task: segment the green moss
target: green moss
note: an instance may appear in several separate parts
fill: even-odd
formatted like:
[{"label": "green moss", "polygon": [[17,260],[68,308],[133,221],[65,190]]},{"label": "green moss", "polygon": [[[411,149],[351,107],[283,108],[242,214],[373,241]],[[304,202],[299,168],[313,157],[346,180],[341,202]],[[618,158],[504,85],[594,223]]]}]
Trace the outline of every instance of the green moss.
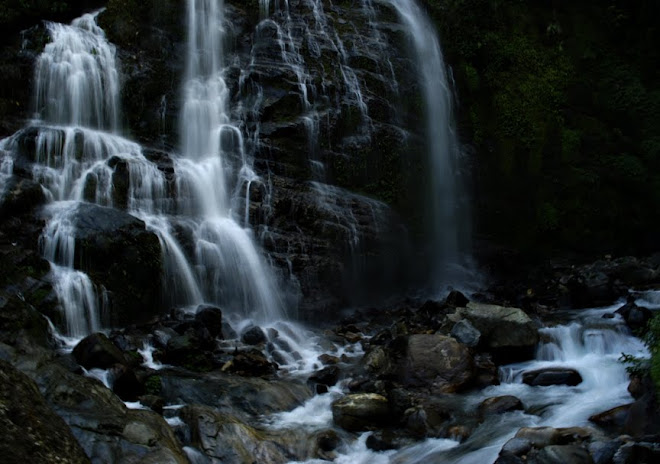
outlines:
[{"label": "green moss", "polygon": [[146,394],[159,396],[162,391],[162,382],[161,377],[157,375],[153,375],[148,378],[145,383],[145,390]]}]

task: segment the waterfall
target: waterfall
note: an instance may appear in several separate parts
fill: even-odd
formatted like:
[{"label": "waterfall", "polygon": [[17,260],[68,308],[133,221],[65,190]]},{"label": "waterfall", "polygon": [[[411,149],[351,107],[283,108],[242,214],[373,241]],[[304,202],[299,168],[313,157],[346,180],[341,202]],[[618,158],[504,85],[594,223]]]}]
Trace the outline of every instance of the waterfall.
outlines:
[{"label": "waterfall", "polygon": [[[194,254],[191,258],[191,267],[194,271],[185,270],[185,277],[181,279],[181,260],[175,260],[175,266],[167,265],[168,280],[190,282],[186,298],[179,303],[189,305],[211,302],[266,322],[282,318],[283,310],[275,279],[255,245],[249,225],[239,226],[240,211],[232,210],[232,194],[253,180],[255,175],[245,151],[242,133],[231,121],[228,105],[229,93],[223,76],[224,54],[222,45],[224,38],[224,3],[211,0],[187,0],[188,36],[185,78],[183,88],[183,107],[180,118],[181,154],[173,160],[176,175],[177,215],[187,218],[186,225],[194,243]],[[194,279],[189,279],[187,274],[194,274]]]},{"label": "waterfall", "polygon": [[51,279],[58,295],[68,336],[81,337],[107,326],[108,294],[75,266],[81,262],[76,253],[77,224],[83,202],[120,209],[143,220],[147,228],[158,236],[163,254],[165,301],[180,306],[196,307],[204,302],[217,305],[227,312],[265,322],[283,318],[283,306],[273,275],[255,244],[245,211],[248,206],[237,208],[239,193],[257,179],[245,150],[242,132],[230,119],[227,87],[223,78],[224,5],[220,2],[189,0],[188,5],[188,42],[180,119],[181,153],[164,154],[173,169],[166,169],[144,156],[141,145],[120,136],[119,74],[114,46],[107,41],[103,30],[96,25],[97,13],[84,15],[68,25],[47,23],[51,40],[37,60],[35,68],[35,116],[28,126],[0,143],[1,164],[0,189],[11,175],[16,158],[30,162],[32,178],[41,184],[50,202],[44,210],[48,220],[39,240],[42,255],[51,262]]},{"label": "waterfall", "polygon": [[443,284],[459,284],[465,277],[470,264],[465,242],[469,240],[469,223],[467,205],[460,169],[461,150],[452,123],[452,92],[450,80],[436,32],[426,14],[414,0],[380,0],[390,5],[396,10],[404,27],[412,42],[412,52],[418,68],[418,76],[424,101],[426,126],[425,131],[431,179],[428,191],[428,202],[425,220],[429,228],[433,275],[436,282]]},{"label": "waterfall", "polygon": [[35,146],[32,173],[34,179],[40,182],[52,203],[45,209],[49,218],[39,241],[43,256],[51,262],[51,274],[66,323],[68,336],[80,337],[100,329],[103,324],[103,313],[107,304],[105,292],[97,288],[85,273],[74,269],[76,231],[74,218],[79,202],[86,201],[108,206],[112,206],[112,170],[105,161],[111,154],[136,152],[140,149],[134,144],[112,134],[119,129],[119,80],[115,57],[115,48],[106,40],[104,32],[95,24],[98,13],[84,15],[68,25],[48,23],[47,27],[51,40],[37,60],[35,71],[35,93],[36,115],[30,126],[5,142],[13,149],[20,137],[30,137],[34,132]]}]

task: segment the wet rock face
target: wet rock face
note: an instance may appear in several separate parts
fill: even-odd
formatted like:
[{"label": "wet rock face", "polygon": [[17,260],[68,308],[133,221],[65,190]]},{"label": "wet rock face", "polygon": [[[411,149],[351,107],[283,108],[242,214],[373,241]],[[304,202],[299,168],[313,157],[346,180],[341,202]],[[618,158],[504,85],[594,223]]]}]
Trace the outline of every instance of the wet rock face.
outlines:
[{"label": "wet rock face", "polygon": [[[417,168],[423,166],[419,92],[413,65],[406,52],[407,42],[388,6],[375,2],[369,9],[358,3],[295,0],[286,7],[273,1],[266,15],[261,2],[225,1],[226,33],[225,49],[227,68],[224,75],[229,91],[233,119],[242,127],[243,144],[261,180],[235,186],[245,214],[275,266],[281,270],[281,282],[292,282],[289,293],[301,295],[302,316],[351,303],[371,303],[407,284],[412,277],[406,262],[408,236],[402,221],[384,201],[413,217],[421,188]],[[110,41],[117,45],[124,79],[122,103],[131,135],[143,144],[166,152],[177,145],[185,44],[185,2],[171,0],[135,2],[111,0],[98,19]],[[238,153],[228,153],[232,165],[240,163]],[[417,264],[421,276],[425,271]]]},{"label": "wet rock face", "polygon": [[32,380],[9,364],[0,359],[0,426],[3,436],[0,442],[0,455],[4,462],[56,462],[64,464],[81,464],[90,462],[65,422],[51,410]]},{"label": "wet rock face", "polygon": [[390,411],[390,406],[387,398],[377,394],[369,393],[348,395],[334,402],[332,406],[333,419],[336,425],[350,431],[359,431],[371,428],[381,428],[389,423]]},{"label": "wet rock face", "polygon": [[565,368],[547,368],[523,373],[523,382],[528,385],[535,386],[566,385],[571,386],[579,385],[582,381],[582,377],[576,370]]},{"label": "wet rock face", "polygon": [[125,360],[122,352],[102,333],[96,333],[86,337],[77,344],[73,351],[73,355],[78,363],[87,369],[98,368],[103,369],[107,369],[116,364],[124,364]]},{"label": "wet rock face", "polygon": [[160,244],[155,234],[146,230],[144,222],[128,214],[115,209],[84,203],[79,205],[73,219],[73,224],[75,228],[76,252],[74,263],[75,267],[89,274],[94,282],[102,285],[111,292],[112,316],[112,323],[119,325],[144,322],[160,311],[161,272],[162,268]]},{"label": "wet rock face", "polygon": [[499,397],[488,398],[479,404],[478,410],[480,417],[484,417],[495,414],[500,414],[511,411],[524,409],[522,402],[517,397],[511,396],[501,396]]},{"label": "wet rock face", "polygon": [[41,392],[50,406],[68,425],[89,458],[94,462],[160,462],[183,463],[188,462],[170,427],[161,416],[151,411],[139,410],[129,410],[115,394],[97,381],[70,372],[55,363],[41,367],[33,374]]}]

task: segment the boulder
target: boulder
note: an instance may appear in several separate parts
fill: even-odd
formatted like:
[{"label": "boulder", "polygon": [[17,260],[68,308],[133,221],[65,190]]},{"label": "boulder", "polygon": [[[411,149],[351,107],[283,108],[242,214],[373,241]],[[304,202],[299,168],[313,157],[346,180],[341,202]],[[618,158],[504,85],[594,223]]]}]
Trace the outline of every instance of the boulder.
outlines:
[{"label": "boulder", "polygon": [[479,344],[481,333],[467,320],[461,320],[454,325],[451,331],[451,336],[460,342],[469,347],[475,347]]},{"label": "boulder", "polygon": [[122,211],[87,203],[80,203],[72,213],[71,222],[74,229],[75,247],[74,267],[86,272],[95,283],[102,285],[109,291],[111,307],[111,321],[114,325],[123,326],[130,324],[148,322],[152,317],[160,312],[162,258],[159,239],[154,233],[147,230],[144,222]]},{"label": "boulder", "polygon": [[381,428],[390,422],[390,409],[388,399],[382,396],[374,393],[361,393],[348,395],[336,401],[332,405],[332,411],[334,423],[338,426],[350,431],[358,431],[376,428]]},{"label": "boulder", "polygon": [[456,290],[452,290],[448,295],[445,301],[445,305],[453,307],[465,307],[469,302],[468,298],[461,292]]},{"label": "boulder", "polygon": [[309,381],[313,383],[328,386],[334,386],[337,382],[339,378],[340,374],[340,369],[336,366],[328,366],[318,371],[309,377]]},{"label": "boulder", "polygon": [[507,396],[503,396],[488,398],[481,402],[478,407],[479,417],[484,418],[489,415],[500,414],[507,412],[524,409],[522,402],[517,397],[508,395]]},{"label": "boulder", "polygon": [[589,421],[594,423],[603,428],[614,431],[620,432],[624,427],[629,411],[631,404],[628,404],[615,407],[603,412],[595,414],[589,417]]},{"label": "boulder", "polygon": [[223,324],[222,311],[216,307],[208,305],[202,305],[197,308],[195,316],[195,322],[206,328],[212,337],[223,337]]},{"label": "boulder", "polygon": [[453,338],[437,334],[418,334],[408,336],[406,354],[399,379],[405,384],[411,386],[432,386],[443,392],[455,392],[468,385],[474,376],[474,364],[473,359],[468,349]]},{"label": "boulder", "polygon": [[256,326],[251,326],[244,332],[241,338],[243,342],[249,345],[257,345],[266,342],[267,338],[265,333],[260,327]]},{"label": "boulder", "polygon": [[516,433],[515,438],[526,439],[534,448],[542,448],[547,446],[561,443],[562,439],[562,435],[559,429],[548,427],[523,427]]},{"label": "boulder", "polygon": [[97,368],[104,369],[112,368],[115,364],[123,364],[126,362],[123,354],[103,333],[95,333],[86,337],[77,344],[73,351],[73,356],[79,364],[87,369]]},{"label": "boulder", "polygon": [[174,436],[171,428],[162,417],[152,411],[127,409],[123,402],[112,392],[96,380],[69,372],[55,363],[51,363],[34,372],[34,377],[47,402],[53,409],[69,426],[85,452],[92,462],[130,462],[183,464],[188,462],[180,445]]},{"label": "boulder", "polygon": [[622,440],[615,440],[611,441],[594,441],[588,444],[588,448],[594,462],[594,464],[610,464],[614,455],[622,444]]},{"label": "boulder", "polygon": [[612,464],[648,464],[660,462],[660,446],[658,443],[640,442],[630,442],[625,444],[624,444],[617,450],[612,459]]},{"label": "boulder", "polygon": [[494,464],[524,464],[525,462],[519,457],[515,455],[508,453],[501,453],[498,457]]},{"label": "boulder", "polygon": [[502,361],[507,360],[518,360],[532,357],[539,338],[537,327],[525,312],[517,308],[470,302],[466,307],[459,309],[459,315],[468,320],[481,334],[480,344],[485,349],[490,351]]},{"label": "boulder", "polygon": [[113,384],[112,385],[113,392],[119,396],[123,400],[132,402],[137,401],[139,397],[145,393],[145,386],[138,378],[133,370],[123,365],[115,365],[112,369]]},{"label": "boulder", "polygon": [[4,192],[0,188],[0,215],[1,221],[12,216],[24,214],[32,212],[37,207],[43,205],[46,201],[46,197],[40,184],[32,180],[15,177],[9,180],[5,186]]},{"label": "boulder", "polygon": [[616,310],[616,313],[620,314],[630,329],[636,331],[645,331],[648,323],[652,316],[652,311],[647,308],[638,306],[634,302],[634,298],[630,298],[628,302]]},{"label": "boulder", "polygon": [[91,462],[67,425],[49,406],[33,381],[8,363],[0,359],[0,428],[2,432],[2,440],[0,440],[0,455],[3,462],[12,463],[42,463],[81,464]]},{"label": "boulder", "polygon": [[302,431],[295,429],[289,429],[282,431],[257,430],[236,416],[218,411],[214,407],[199,405],[188,405],[181,409],[180,416],[190,429],[191,444],[196,448],[203,451],[206,456],[213,462],[226,464],[261,463],[282,463],[307,459],[307,450],[316,447],[314,436],[309,436]]},{"label": "boulder", "polygon": [[580,384],[582,381],[582,377],[576,370],[567,368],[561,368],[548,368],[525,372],[523,374],[523,383],[532,386],[540,386],[561,385],[574,386]]},{"label": "boulder", "polygon": [[521,456],[527,454],[532,448],[532,443],[527,438],[514,437],[507,441],[503,446],[500,454],[511,454],[517,456]]},{"label": "boulder", "polygon": [[270,362],[262,352],[256,349],[252,349],[240,352],[236,354],[232,360],[223,367],[223,370],[243,376],[268,376],[274,374],[278,368],[277,364]]},{"label": "boulder", "polygon": [[543,448],[552,445],[562,445],[582,443],[591,440],[594,433],[593,429],[580,427],[556,428],[544,426],[545,427],[524,427],[518,430],[515,437],[528,440],[534,448]]},{"label": "boulder", "polygon": [[162,358],[163,362],[184,367],[191,370],[200,371],[205,371],[211,369],[213,364],[211,353],[206,350],[202,340],[198,337],[194,328],[190,328],[184,334],[171,337],[167,342],[167,346]]},{"label": "boulder", "polygon": [[312,397],[312,391],[304,381],[297,379],[282,380],[276,377],[267,378],[255,377],[243,377],[215,370],[202,375],[184,372],[159,371],[159,394],[167,404],[200,404],[209,406],[226,413],[241,417],[270,415],[277,412],[290,411],[299,406]]},{"label": "boulder", "polygon": [[23,353],[31,353],[39,351],[44,351],[50,347],[51,337],[49,331],[47,319],[32,306],[22,299],[15,295],[8,294],[0,289],[0,342],[19,349]]},{"label": "boulder", "polygon": [[575,445],[551,445],[543,448],[536,454],[530,455],[526,461],[530,464],[593,464],[593,461],[588,451],[583,447]]}]

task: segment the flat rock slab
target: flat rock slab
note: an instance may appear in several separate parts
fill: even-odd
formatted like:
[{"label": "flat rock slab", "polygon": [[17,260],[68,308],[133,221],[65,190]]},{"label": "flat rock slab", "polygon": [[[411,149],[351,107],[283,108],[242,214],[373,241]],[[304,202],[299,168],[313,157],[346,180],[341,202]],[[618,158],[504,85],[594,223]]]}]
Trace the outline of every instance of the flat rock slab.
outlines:
[{"label": "flat rock slab", "polygon": [[581,375],[575,369],[561,368],[546,368],[523,373],[523,383],[532,386],[542,386],[561,385],[574,386],[579,384],[583,381]]}]

